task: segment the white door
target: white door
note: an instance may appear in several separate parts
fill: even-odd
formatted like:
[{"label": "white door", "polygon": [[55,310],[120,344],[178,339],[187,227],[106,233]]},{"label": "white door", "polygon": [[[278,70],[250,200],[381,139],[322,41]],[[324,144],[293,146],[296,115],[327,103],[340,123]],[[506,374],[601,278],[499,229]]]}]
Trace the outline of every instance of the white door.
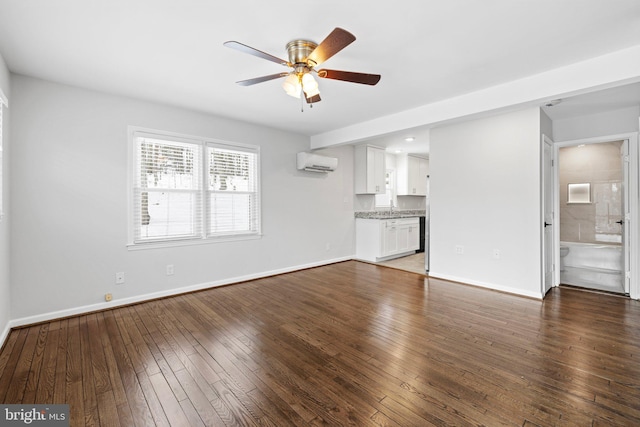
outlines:
[{"label": "white door", "polygon": [[542,174],[543,178],[543,209],[542,207],[543,215],[543,252],[542,256],[543,270],[543,296],[555,285],[554,280],[554,276],[556,259],[554,250],[555,244],[554,235],[555,237],[554,202],[555,179],[553,153],[553,141],[544,135],[542,136],[543,156]]},{"label": "white door", "polygon": [[629,295],[630,291],[630,252],[629,248],[630,236],[630,220],[631,218],[629,205],[629,165],[630,161],[629,152],[629,140],[624,140],[621,149],[621,154],[623,169],[623,198],[622,202],[624,215],[621,221],[622,233],[623,268],[622,270],[624,293]]}]

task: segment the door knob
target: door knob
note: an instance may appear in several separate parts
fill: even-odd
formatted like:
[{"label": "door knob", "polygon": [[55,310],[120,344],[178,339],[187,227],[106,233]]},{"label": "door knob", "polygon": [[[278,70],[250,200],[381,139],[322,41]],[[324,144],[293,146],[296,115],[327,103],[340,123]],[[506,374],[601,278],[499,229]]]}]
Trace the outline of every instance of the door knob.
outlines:
[{"label": "door knob", "polygon": [[545,220],[544,227],[547,228],[545,227],[550,226],[553,224],[549,223],[548,224]]},{"label": "door knob", "polygon": [[624,221],[622,220],[620,220],[615,222],[618,224],[623,225]]}]

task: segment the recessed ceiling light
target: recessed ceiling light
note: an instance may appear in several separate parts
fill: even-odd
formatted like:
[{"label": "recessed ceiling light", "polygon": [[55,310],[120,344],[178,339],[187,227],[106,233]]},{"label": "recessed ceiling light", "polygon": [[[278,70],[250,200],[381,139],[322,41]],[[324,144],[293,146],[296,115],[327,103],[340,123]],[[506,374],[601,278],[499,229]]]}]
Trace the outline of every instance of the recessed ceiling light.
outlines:
[{"label": "recessed ceiling light", "polygon": [[404,140],[407,142],[413,142],[415,139],[415,137],[406,137]]},{"label": "recessed ceiling light", "polygon": [[396,155],[397,154],[402,153],[402,150],[395,150]]}]

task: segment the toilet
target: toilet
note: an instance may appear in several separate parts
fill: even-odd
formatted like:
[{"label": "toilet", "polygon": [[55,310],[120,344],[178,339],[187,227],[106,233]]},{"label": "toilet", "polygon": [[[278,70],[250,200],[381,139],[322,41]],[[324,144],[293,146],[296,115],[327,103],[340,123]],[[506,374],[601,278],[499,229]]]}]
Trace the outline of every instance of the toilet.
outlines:
[{"label": "toilet", "polygon": [[569,252],[570,248],[565,246],[560,246],[560,270],[561,272],[565,270],[564,259]]}]

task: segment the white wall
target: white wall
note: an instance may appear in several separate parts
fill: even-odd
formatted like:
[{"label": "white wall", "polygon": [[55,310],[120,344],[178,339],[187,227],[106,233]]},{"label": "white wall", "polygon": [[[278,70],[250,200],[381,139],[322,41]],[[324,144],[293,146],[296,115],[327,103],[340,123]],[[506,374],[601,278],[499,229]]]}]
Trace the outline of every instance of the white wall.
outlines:
[{"label": "white wall", "polygon": [[[104,293],[113,292],[114,305],[143,297],[237,280],[351,257],[354,252],[353,183],[353,147],[339,147],[323,151],[339,158],[338,171],[328,174],[317,174],[295,170],[296,153],[310,149],[307,137],[250,124],[171,107],[69,87],[18,75],[12,75],[12,214],[12,319],[20,324],[91,308],[104,308]],[[127,249],[127,125],[132,125],[257,145],[261,145],[262,227],[264,236],[258,240],[133,251]],[[126,284],[114,285],[114,273],[125,271]],[[165,276],[165,264],[174,264],[175,276]]]},{"label": "white wall", "polygon": [[[2,141],[3,139],[3,162],[2,169],[3,173],[2,180],[3,189],[2,193],[3,197],[3,206],[5,214],[0,224],[0,347],[2,346],[5,337],[8,333],[9,321],[11,317],[10,306],[11,297],[10,288],[10,225],[11,217],[8,213],[10,209],[9,181],[10,167],[9,157],[10,153],[10,110],[6,107],[3,111]],[[0,55],[0,88],[6,97],[9,98],[9,105],[12,106],[10,90],[10,74],[8,69],[5,64],[4,59]]]},{"label": "white wall", "polygon": [[633,132],[638,132],[640,112],[640,107],[637,106],[624,109],[560,120],[553,120],[553,128],[554,142],[558,142],[621,134]]},{"label": "white wall", "polygon": [[[541,114],[538,107],[439,128],[431,129],[430,168],[431,255],[430,262],[430,274],[434,276],[534,297],[541,298],[540,157]],[[455,250],[458,245],[463,246],[464,254],[457,254]],[[494,249],[500,250],[500,259],[494,259]]]}]

